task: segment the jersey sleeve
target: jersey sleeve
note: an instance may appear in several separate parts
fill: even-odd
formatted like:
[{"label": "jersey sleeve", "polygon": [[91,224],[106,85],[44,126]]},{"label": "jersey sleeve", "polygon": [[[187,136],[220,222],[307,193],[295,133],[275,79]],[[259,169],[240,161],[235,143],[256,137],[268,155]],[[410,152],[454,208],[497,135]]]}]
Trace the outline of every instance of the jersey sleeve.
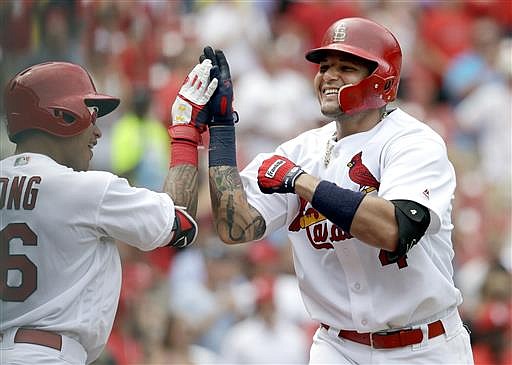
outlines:
[{"label": "jersey sleeve", "polygon": [[439,231],[444,215],[451,212],[451,202],[453,198],[455,189],[455,173],[453,167],[448,159],[446,148],[442,140],[428,136],[403,136],[394,140],[388,147],[383,150],[382,161],[381,182],[379,192],[379,196],[388,200],[403,199],[414,201],[428,208],[431,214],[431,222],[427,230],[431,234]]},{"label": "jersey sleeve", "polygon": [[126,179],[114,176],[106,187],[98,212],[97,225],[110,237],[146,251],[168,244],[172,236],[172,229],[175,217],[173,200],[165,193],[159,193],[143,188],[138,188],[130,186]]}]

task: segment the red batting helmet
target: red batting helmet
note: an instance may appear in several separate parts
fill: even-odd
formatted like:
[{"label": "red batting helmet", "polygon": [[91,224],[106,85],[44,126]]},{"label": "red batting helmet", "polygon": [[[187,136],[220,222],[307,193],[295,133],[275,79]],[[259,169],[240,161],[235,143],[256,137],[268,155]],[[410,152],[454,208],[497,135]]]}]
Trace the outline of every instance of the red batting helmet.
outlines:
[{"label": "red batting helmet", "polygon": [[14,142],[16,135],[26,130],[35,129],[41,130],[56,136],[65,137],[77,135],[94,123],[96,116],[89,111],[88,107],[97,107],[97,117],[103,116],[113,111],[119,105],[120,99],[97,93],[91,77],[85,69],[78,65],[65,62],[47,62],[30,67],[19,73],[7,84],[4,95],[4,101],[7,117],[7,128],[10,140]]},{"label": "red batting helmet", "polygon": [[399,43],[390,31],[384,27],[367,19],[359,18],[344,18],[333,23],[325,33],[321,47],[308,51],[305,56],[308,61],[319,64],[327,51],[336,51],[350,54],[372,62],[376,65],[374,71],[366,78],[356,84],[342,87],[339,92],[338,97],[341,110],[348,114],[355,113],[363,110],[379,108],[394,100],[396,97],[399,83],[402,55]]}]

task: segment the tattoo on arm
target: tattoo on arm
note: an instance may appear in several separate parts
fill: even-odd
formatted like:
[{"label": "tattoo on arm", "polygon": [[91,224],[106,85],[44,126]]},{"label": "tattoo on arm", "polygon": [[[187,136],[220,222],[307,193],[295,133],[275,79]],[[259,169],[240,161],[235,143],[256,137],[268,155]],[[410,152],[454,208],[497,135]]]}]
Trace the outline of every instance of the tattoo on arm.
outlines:
[{"label": "tattoo on arm", "polygon": [[183,164],[177,166],[171,167],[165,180],[163,191],[171,196],[175,205],[187,207],[187,212],[193,217],[196,218],[198,199],[198,172],[197,167],[187,164]]},{"label": "tattoo on arm", "polygon": [[265,222],[260,213],[247,202],[247,197],[238,171],[236,167],[228,166],[216,166],[209,169],[210,194],[215,223],[219,235],[226,243],[239,243],[251,241],[261,238],[265,231],[266,227]]}]

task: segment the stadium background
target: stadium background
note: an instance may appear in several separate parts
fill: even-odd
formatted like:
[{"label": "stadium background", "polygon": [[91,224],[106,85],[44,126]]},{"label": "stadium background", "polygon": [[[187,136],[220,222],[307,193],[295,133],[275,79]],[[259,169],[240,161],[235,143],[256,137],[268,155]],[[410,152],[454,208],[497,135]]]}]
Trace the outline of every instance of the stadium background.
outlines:
[{"label": "stadium background", "polygon": [[[0,5],[0,83],[3,87],[10,77],[27,66],[47,60],[65,60],[82,64],[90,71],[99,91],[122,97],[121,107],[114,113],[99,121],[104,136],[96,148],[91,168],[108,170],[127,178],[135,185],[160,190],[168,161],[168,142],[164,124],[168,120],[170,107],[182,81],[206,44],[224,50],[230,62],[235,88],[235,106],[242,120],[237,127],[238,164],[241,168],[259,151],[267,151],[302,131],[323,123],[312,88],[313,66],[304,60],[304,51],[319,43],[324,30],[336,19],[348,16],[363,16],[378,21],[395,33],[403,48],[404,60],[398,105],[434,128],[444,137],[457,173],[458,187],[454,203],[455,280],[463,292],[462,315],[471,331],[476,364],[512,364],[511,331],[511,142],[512,94],[512,4],[508,0],[450,1],[240,1],[117,1],[85,0],[69,1],[1,0]],[[309,321],[299,299],[286,235],[281,231],[261,242],[232,247],[221,244],[213,231],[208,193],[205,149],[200,150],[199,238],[194,247],[178,252],[168,248],[145,254],[121,244],[124,282],[119,309],[107,348],[96,364],[195,364],[232,362],[237,351],[237,363],[262,362],[262,354],[267,352],[276,363],[306,363],[306,348],[317,325]],[[0,154],[2,158],[14,152],[1,123]],[[280,326],[273,332],[261,328],[261,317],[278,319]]]}]

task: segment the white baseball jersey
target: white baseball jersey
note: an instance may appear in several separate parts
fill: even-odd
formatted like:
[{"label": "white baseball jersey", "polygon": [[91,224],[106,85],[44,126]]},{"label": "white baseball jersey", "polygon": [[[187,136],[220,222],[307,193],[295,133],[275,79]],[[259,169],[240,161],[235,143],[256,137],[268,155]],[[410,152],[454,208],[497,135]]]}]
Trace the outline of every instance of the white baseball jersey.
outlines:
[{"label": "white baseball jersey", "polygon": [[115,240],[119,240],[145,251],[167,244],[171,240],[174,217],[174,204],[167,194],[131,187],[126,180],[107,172],[92,171],[78,172],[58,164],[50,158],[39,154],[28,153],[8,157],[0,162],[0,230],[1,237],[0,246],[2,263],[0,279],[0,332],[15,327],[33,327],[61,333],[79,341],[87,352],[87,364],[99,356],[110,334],[118,302],[121,283],[121,270],[120,259]]},{"label": "white baseball jersey", "polygon": [[[390,264],[382,251],[362,242],[329,221],[308,203],[294,194],[261,194],[257,184],[257,171],[262,161],[273,154],[260,154],[241,173],[250,204],[258,210],[264,218],[267,226],[265,235],[281,227],[286,227],[293,246],[294,262],[303,300],[312,319],[340,329],[370,332],[403,327],[438,319],[462,302],[461,294],[454,284],[452,262],[454,254],[451,242],[451,204],[455,187],[455,172],[447,157],[446,147],[441,137],[426,125],[397,108],[369,131],[351,135],[335,142],[336,123],[332,122],[321,128],[308,131],[278,147],[274,154],[283,155],[299,165],[309,174],[334,183],[341,187],[374,195],[390,200],[403,199],[417,202],[429,208],[431,221],[425,235],[407,254],[406,258]],[[329,153],[328,143],[330,139],[333,147]],[[330,160],[326,167],[325,160],[330,154]]]}]

